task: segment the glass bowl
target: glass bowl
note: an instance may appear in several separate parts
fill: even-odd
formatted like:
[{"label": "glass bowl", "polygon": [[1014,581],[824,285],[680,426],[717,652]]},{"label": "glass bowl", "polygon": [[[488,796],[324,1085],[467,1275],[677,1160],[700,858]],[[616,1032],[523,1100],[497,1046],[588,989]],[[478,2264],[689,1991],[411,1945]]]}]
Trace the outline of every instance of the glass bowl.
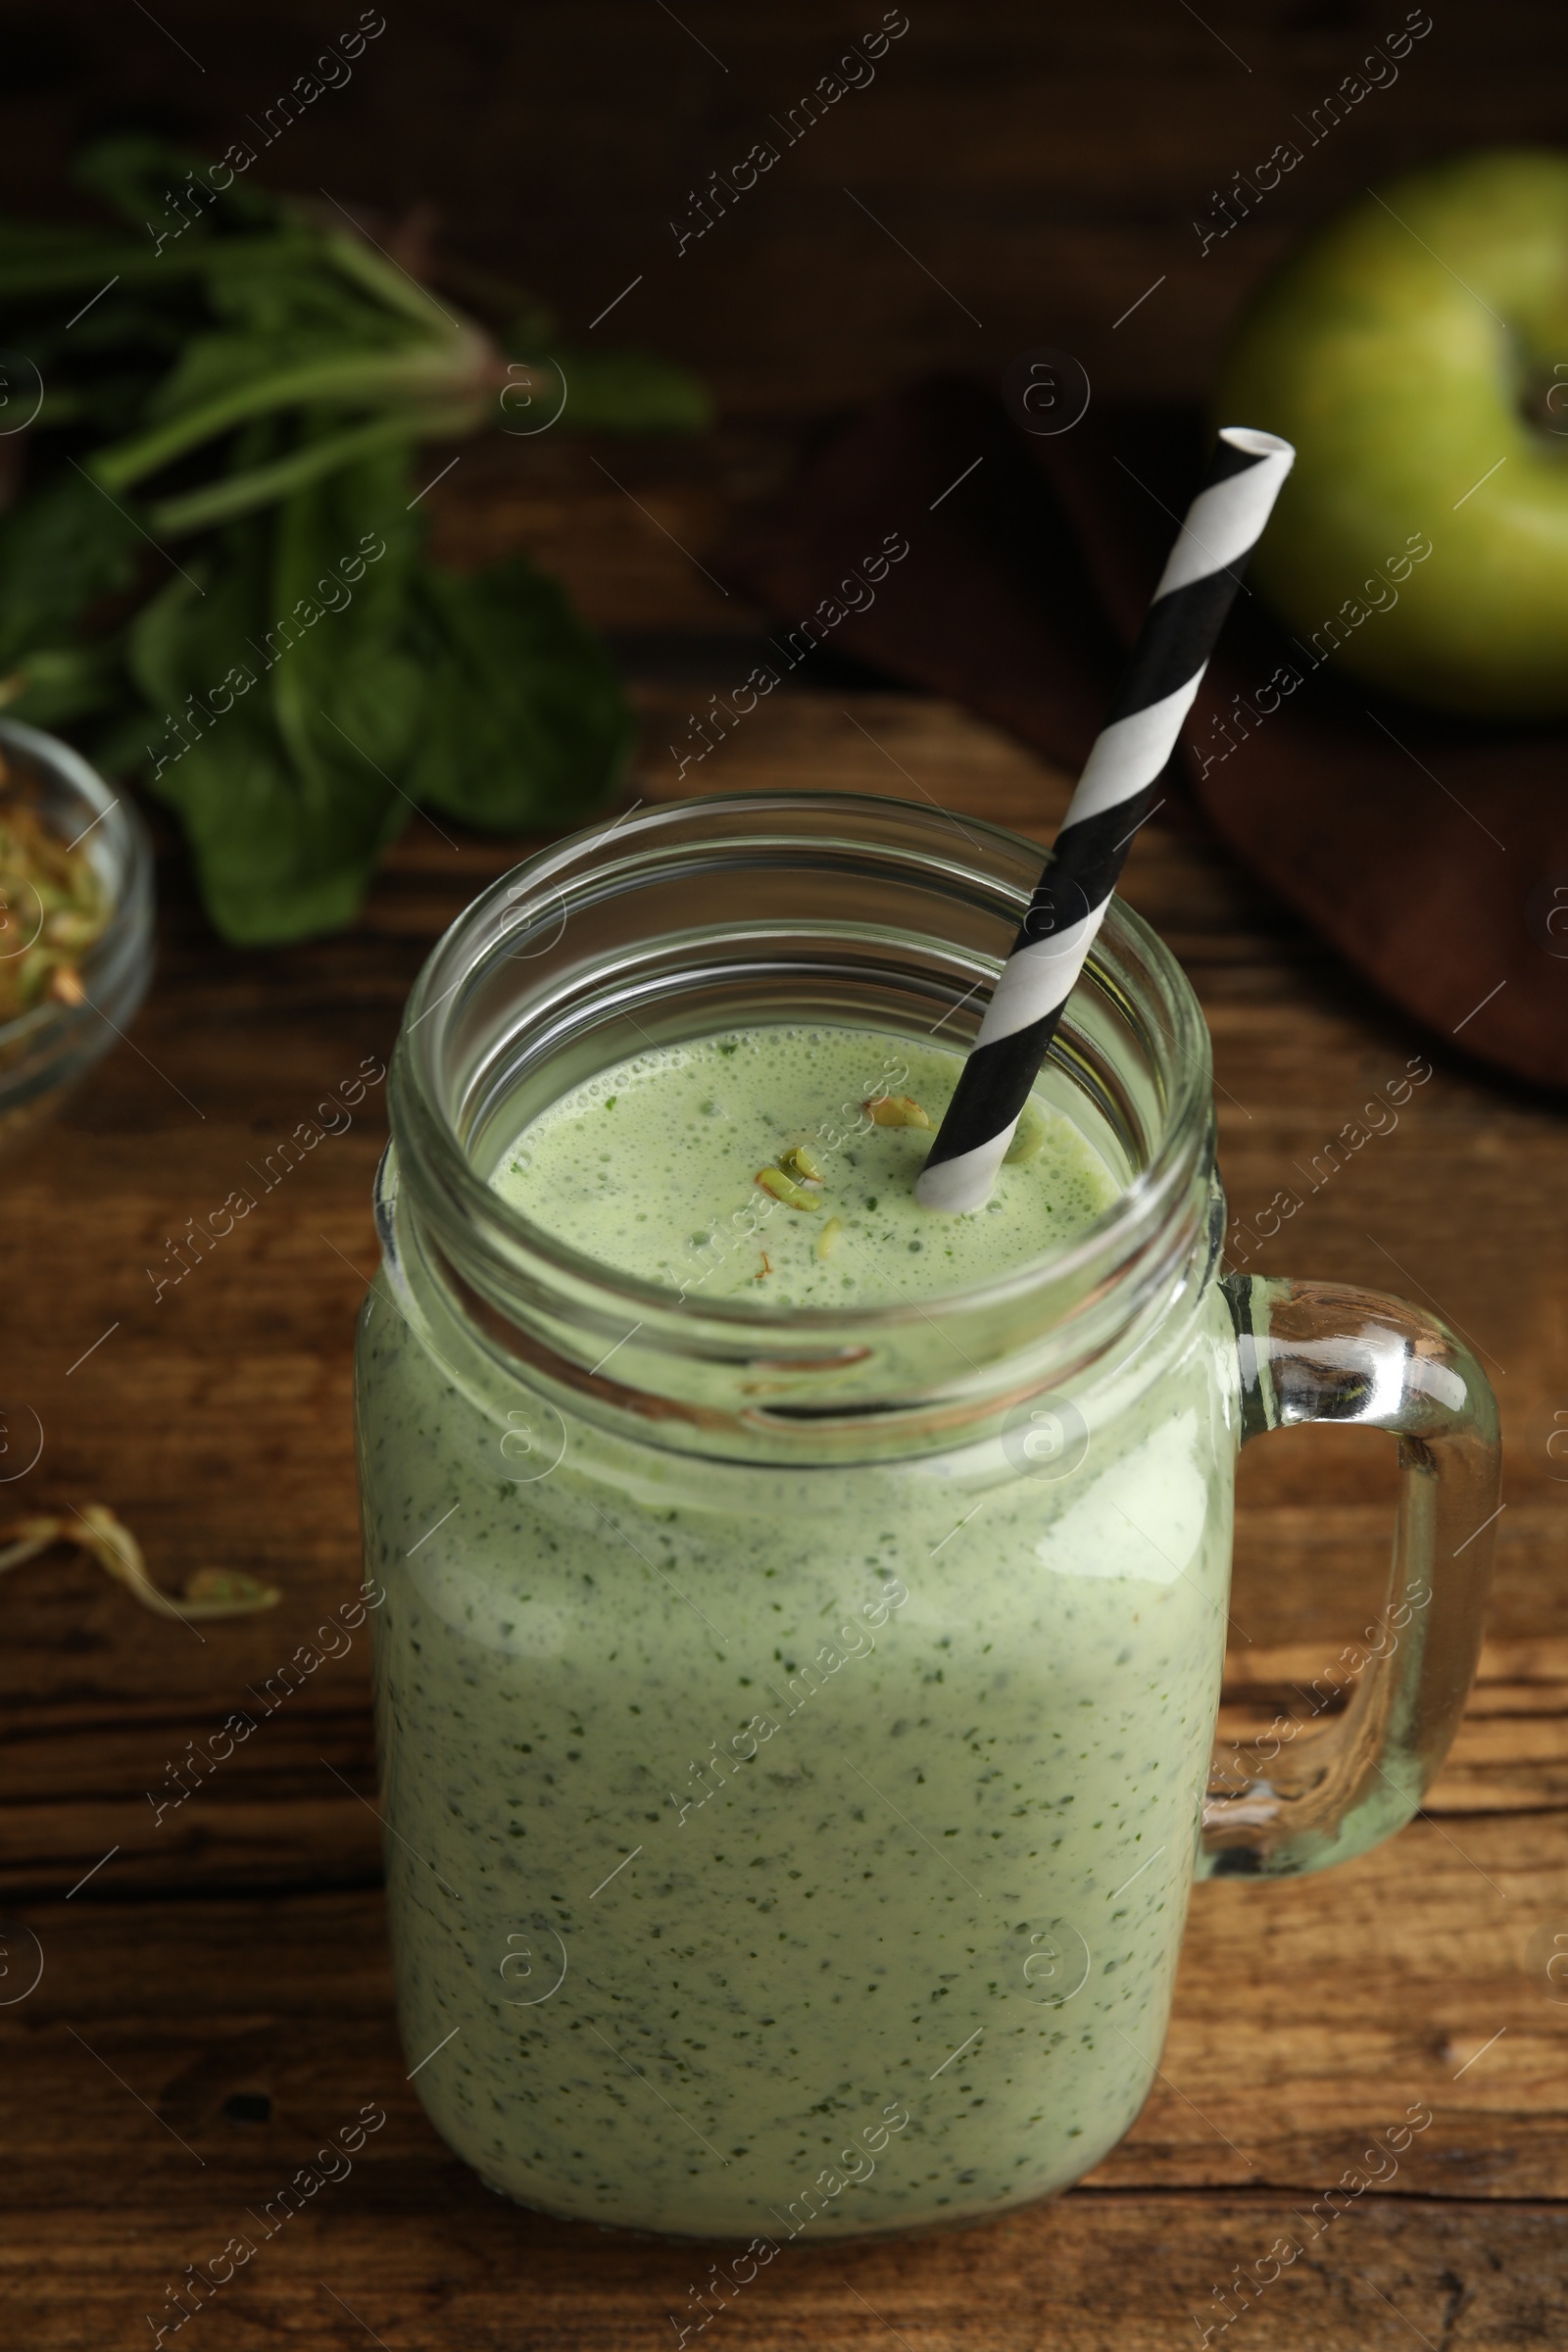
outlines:
[{"label": "glass bowl", "polygon": [[[0,1156],[6,1155],[53,1114],[89,1069],[119,1039],[145,995],[153,960],[153,858],[146,827],[129,800],[114,791],[83,758],[61,741],[26,724],[0,716],[0,754],[11,776],[29,782],[42,819],[68,844],[82,843],[105,889],[111,910],[105,929],[80,961],[83,1002],[74,1004],[50,999],[0,1024]],[[9,908],[7,932],[0,935],[0,954],[22,954],[30,943],[28,909]],[[4,947],[6,937],[18,937],[19,945]]]}]

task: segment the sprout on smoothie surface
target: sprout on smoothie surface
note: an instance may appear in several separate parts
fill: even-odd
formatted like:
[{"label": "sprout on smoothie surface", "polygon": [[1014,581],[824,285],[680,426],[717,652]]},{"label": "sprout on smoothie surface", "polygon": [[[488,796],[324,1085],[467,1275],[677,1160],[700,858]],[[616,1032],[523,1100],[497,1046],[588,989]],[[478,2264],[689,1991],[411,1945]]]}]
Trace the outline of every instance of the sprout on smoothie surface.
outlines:
[{"label": "sprout on smoothie surface", "polygon": [[1026,1102],[1019,1116],[1015,1132],[1004,1155],[1004,1164],[1016,1164],[1032,1158],[1041,1149],[1046,1139],[1047,1129],[1045,1117],[1031,1099]]},{"label": "sprout on smoothie surface", "polygon": [[779,1166],[768,1166],[757,1172],[754,1182],[776,1200],[799,1211],[819,1211],[823,1204],[821,1192],[813,1192]]},{"label": "sprout on smoothie surface", "polygon": [[861,1105],[877,1126],[907,1127],[929,1130],[934,1123],[921,1105],[910,1097],[898,1095],[887,1095],[866,1100]]},{"label": "sprout on smoothie surface", "polygon": [[844,1220],[836,1215],[827,1220],[815,1244],[815,1253],[818,1258],[824,1260],[831,1254],[844,1231]]},{"label": "sprout on smoothie surface", "polygon": [[791,1147],[780,1154],[778,1164],[785,1171],[801,1178],[821,1182],[824,1178],[824,1168],[805,1143]]}]

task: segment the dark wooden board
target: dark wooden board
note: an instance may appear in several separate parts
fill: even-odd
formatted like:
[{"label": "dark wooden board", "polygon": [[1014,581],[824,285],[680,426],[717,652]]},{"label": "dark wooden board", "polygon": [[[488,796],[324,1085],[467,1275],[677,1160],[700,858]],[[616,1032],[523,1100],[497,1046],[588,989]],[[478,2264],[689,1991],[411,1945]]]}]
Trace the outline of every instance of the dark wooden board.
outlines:
[{"label": "dark wooden board", "polygon": [[[1567,2246],[1562,2012],[1518,1967],[1520,1943],[1549,1886],[1563,1886],[1559,1823],[1468,1824],[1462,1857],[1438,1828],[1415,1827],[1388,1853],[1300,1886],[1199,1889],[1160,2083],[1126,2143],[1080,2190],[989,2227],[895,2244],[789,2249],[712,2328],[735,2345],[869,2344],[889,2328],[912,2346],[1177,2347],[1216,2316],[1209,2289],[1292,2231],[1306,2248],[1245,2324],[1296,2348],[1394,2346],[1414,2328],[1436,2347],[1552,2343]],[[185,2270],[244,2233],[256,2253],[192,2326],[225,2352],[286,2340],[332,2347],[360,2340],[356,2320],[392,2347],[655,2347],[721,2251],[555,2224],[498,2202],[441,2147],[419,2110],[393,2035],[378,1896],[337,1892],[256,1899],[35,1904],[20,1915],[42,1948],[43,1981],[0,2027],[11,2227],[0,2260],[9,2340],[77,2352],[135,2342]],[[1308,2242],[1311,2207],[1379,2132],[1428,2108],[1434,2118],[1390,2178]],[[387,2117],[343,2178],[286,2226],[269,2204],[328,2136],[368,2108]],[[234,2120],[231,2101],[270,2101],[266,2123]]]}]

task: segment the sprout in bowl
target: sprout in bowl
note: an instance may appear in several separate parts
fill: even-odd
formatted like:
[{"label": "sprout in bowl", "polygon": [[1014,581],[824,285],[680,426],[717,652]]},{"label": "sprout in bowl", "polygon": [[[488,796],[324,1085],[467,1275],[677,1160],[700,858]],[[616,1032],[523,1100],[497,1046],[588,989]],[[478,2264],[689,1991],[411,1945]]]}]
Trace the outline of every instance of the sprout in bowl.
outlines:
[{"label": "sprout in bowl", "polygon": [[133,806],[116,793],[77,753],[38,729],[0,716],[0,1153],[7,1152],[54,1113],[84,1073],[118,1039],[140,1004],[150,978],[153,936],[152,854],[144,826]]}]

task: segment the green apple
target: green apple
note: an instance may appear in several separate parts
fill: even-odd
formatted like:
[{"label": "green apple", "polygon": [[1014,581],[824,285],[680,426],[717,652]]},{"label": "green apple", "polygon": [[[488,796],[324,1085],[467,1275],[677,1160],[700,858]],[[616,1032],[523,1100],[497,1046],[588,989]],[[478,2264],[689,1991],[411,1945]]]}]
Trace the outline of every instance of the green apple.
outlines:
[{"label": "green apple", "polygon": [[1250,573],[1292,631],[1343,670],[1449,711],[1524,721],[1568,711],[1568,156],[1541,149],[1476,151],[1388,181],[1329,221],[1270,279],[1244,318],[1223,368],[1217,420],[1260,426],[1289,438],[1299,452]]}]

